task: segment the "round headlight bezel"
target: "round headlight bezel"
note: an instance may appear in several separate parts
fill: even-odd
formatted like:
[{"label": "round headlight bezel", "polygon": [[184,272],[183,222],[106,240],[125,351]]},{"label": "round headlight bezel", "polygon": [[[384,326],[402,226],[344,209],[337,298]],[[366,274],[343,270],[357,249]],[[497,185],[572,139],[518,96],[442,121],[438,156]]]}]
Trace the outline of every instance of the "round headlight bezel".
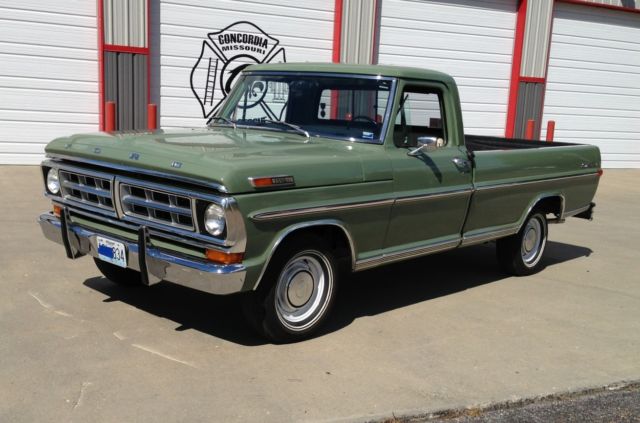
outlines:
[{"label": "round headlight bezel", "polygon": [[50,168],[47,173],[46,180],[46,187],[49,193],[57,196],[60,192],[60,184],[58,172],[56,168]]},{"label": "round headlight bezel", "polygon": [[226,226],[226,214],[224,208],[220,205],[215,203],[211,203],[206,207],[203,220],[204,224],[204,228],[206,232],[213,236],[218,237],[222,236],[225,232]]}]

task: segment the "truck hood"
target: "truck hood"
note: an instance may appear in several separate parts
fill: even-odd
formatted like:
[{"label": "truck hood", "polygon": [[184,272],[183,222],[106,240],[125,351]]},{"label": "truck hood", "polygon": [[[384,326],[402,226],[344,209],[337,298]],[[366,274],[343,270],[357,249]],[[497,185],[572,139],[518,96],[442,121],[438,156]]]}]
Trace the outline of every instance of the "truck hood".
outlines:
[{"label": "truck hood", "polygon": [[358,183],[391,179],[391,169],[382,146],[313,137],[309,139],[294,133],[254,129],[217,127],[204,129],[127,133],[107,133],[81,134],[57,139],[48,144],[45,150],[48,155],[95,160],[130,167],[162,172],[167,174],[198,179],[223,185],[228,193],[240,193],[256,191],[247,178],[265,176],[290,175],[295,178],[295,188]]}]

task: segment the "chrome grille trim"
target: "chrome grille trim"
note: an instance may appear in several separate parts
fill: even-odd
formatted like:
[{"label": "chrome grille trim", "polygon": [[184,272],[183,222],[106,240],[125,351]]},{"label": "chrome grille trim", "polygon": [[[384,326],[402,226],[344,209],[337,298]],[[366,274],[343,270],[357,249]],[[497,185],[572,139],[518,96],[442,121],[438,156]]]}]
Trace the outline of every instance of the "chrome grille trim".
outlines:
[{"label": "chrome grille trim", "polygon": [[194,231],[196,230],[194,214],[194,199],[188,196],[182,195],[166,190],[161,190],[136,183],[120,182],[118,186],[123,216],[129,216],[136,217],[140,219],[152,221],[170,226]]},{"label": "chrome grille trim", "polygon": [[[40,166],[55,169],[59,172],[71,172],[103,179],[109,181],[113,208],[98,207],[98,203],[84,202],[62,195],[52,194],[45,190],[45,196],[57,204],[70,207],[73,213],[81,214],[91,218],[104,221],[114,225],[136,230],[143,225],[148,227],[151,233],[171,240],[205,248],[222,248],[232,253],[245,252],[246,244],[246,229],[242,215],[234,198],[211,192],[211,187],[202,185],[191,188],[173,186],[163,183],[152,182],[114,173],[108,167],[103,170],[86,169],[77,165],[89,161],[77,160],[81,163],[64,162],[58,159],[45,159]],[[122,184],[141,187],[179,197],[189,198],[190,203],[189,207],[181,207],[173,212],[186,212],[190,209],[193,225],[186,228],[182,226],[174,226],[163,220],[153,220],[124,213],[123,202],[120,196],[120,188]],[[197,217],[196,206],[198,202],[219,204],[227,212],[227,233],[224,239],[215,237],[201,230]],[[141,169],[122,166],[112,166],[116,171],[126,170],[133,174],[138,173],[145,174]],[[186,179],[162,174],[169,183]]]},{"label": "chrome grille trim", "polygon": [[67,169],[60,168],[58,172],[61,188],[61,193],[63,198],[115,213],[113,193],[113,176],[81,170]]}]

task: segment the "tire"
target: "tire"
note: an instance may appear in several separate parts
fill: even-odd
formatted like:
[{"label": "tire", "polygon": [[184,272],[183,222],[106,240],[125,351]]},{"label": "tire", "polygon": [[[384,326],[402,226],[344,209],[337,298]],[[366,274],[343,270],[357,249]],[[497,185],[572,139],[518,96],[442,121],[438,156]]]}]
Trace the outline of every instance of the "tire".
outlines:
[{"label": "tire", "polygon": [[497,256],[500,267],[507,273],[518,276],[524,276],[536,273],[542,269],[542,259],[546,245],[548,233],[548,227],[545,214],[538,211],[534,211],[529,215],[520,231],[515,235],[497,240]]},{"label": "tire", "polygon": [[122,268],[94,257],[94,261],[97,267],[104,276],[104,277],[117,284],[130,286],[141,285],[141,277],[140,272],[130,269]]},{"label": "tire", "polygon": [[315,236],[305,236],[304,238],[298,237],[286,242],[276,253],[269,264],[258,290],[246,295],[243,304],[243,311],[249,324],[262,335],[277,343],[297,342],[311,337],[321,326],[329,313],[335,297],[339,273],[336,259],[333,252],[324,240]]}]

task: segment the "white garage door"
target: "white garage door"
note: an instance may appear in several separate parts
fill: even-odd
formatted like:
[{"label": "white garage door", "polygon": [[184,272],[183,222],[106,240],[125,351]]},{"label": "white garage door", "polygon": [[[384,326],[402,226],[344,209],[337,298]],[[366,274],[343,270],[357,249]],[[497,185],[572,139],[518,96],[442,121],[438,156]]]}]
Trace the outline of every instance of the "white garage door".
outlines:
[{"label": "white garage door", "polygon": [[222,0],[163,0],[161,4],[160,53],[160,110],[162,127],[203,126],[215,107],[224,96],[223,89],[241,64],[259,61],[280,62],[285,58],[287,62],[331,62],[333,37],[334,2],[325,0],[256,0],[252,1]]},{"label": "white garage door", "polygon": [[557,4],[555,13],[546,90],[543,121],[556,120],[555,140],[560,141],[591,143],[600,147],[605,167],[640,167],[640,15],[592,7],[567,4]]},{"label": "white garage door", "polygon": [[469,133],[504,136],[509,90],[516,16],[516,2],[512,0],[491,0],[484,1],[468,0],[433,1],[383,0],[382,5],[379,56],[379,62],[383,64],[412,66],[442,71],[454,76],[460,90],[465,131]]},{"label": "white garage door", "polygon": [[74,0],[59,2],[35,0],[0,0],[0,164],[37,164],[44,158],[44,146],[54,138],[80,132],[98,131],[99,116],[96,16],[96,1]]}]

